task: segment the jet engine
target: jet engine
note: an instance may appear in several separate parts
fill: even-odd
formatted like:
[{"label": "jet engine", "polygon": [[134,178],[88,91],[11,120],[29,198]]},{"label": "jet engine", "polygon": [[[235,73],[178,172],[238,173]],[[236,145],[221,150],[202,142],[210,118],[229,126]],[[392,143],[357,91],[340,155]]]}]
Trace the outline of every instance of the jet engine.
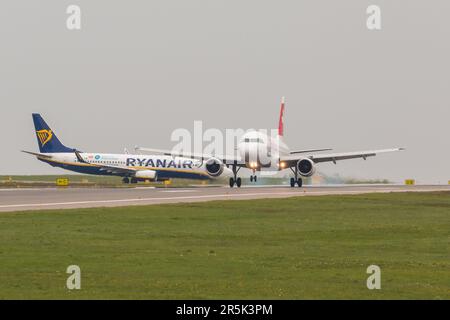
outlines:
[{"label": "jet engine", "polygon": [[156,178],[156,172],[152,170],[140,170],[135,173],[135,178],[140,179],[148,179],[152,180]]},{"label": "jet engine", "polygon": [[208,174],[212,177],[217,177],[219,176],[223,173],[224,169],[224,165],[222,161],[216,158],[209,158],[205,163],[205,168]]},{"label": "jet engine", "polygon": [[315,165],[313,161],[307,158],[303,158],[305,159],[300,159],[297,163],[297,168],[300,175],[305,177],[309,177],[313,175],[315,173],[316,169]]}]

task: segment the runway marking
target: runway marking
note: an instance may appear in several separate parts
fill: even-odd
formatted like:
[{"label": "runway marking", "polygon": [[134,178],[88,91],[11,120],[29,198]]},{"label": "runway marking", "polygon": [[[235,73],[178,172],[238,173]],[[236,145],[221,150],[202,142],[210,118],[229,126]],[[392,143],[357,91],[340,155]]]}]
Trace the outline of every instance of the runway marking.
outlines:
[{"label": "runway marking", "polygon": [[0,189],[0,193],[2,191],[34,191],[53,190],[58,190],[58,188],[9,188],[5,189]]},{"label": "runway marking", "polygon": [[194,192],[199,192],[199,190],[161,190],[157,192],[162,193],[177,193]]},{"label": "runway marking", "polygon": [[[390,190],[350,191],[338,191],[334,192],[326,191],[309,192],[303,191],[294,192],[266,193],[242,193],[238,194],[234,193],[210,195],[189,196],[171,197],[147,198],[114,199],[106,200],[97,200],[79,201],[65,202],[43,203],[20,204],[4,205],[0,205],[0,208],[41,207],[58,206],[83,205],[90,204],[100,204],[105,203],[109,204],[114,203],[139,202],[165,201],[170,200],[183,200],[198,199],[221,198],[231,198],[259,196],[308,196],[331,195],[342,195],[346,194],[351,195],[370,193],[402,192],[408,192],[411,190],[395,190],[389,189]],[[413,190],[416,192],[423,192],[442,191],[442,189],[430,189],[426,190]]]}]

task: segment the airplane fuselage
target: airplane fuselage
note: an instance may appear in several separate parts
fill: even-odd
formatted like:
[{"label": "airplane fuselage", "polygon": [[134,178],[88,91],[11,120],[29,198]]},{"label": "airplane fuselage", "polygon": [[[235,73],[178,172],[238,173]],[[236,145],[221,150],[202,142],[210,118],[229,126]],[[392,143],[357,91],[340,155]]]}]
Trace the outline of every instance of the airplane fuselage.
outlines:
[{"label": "airplane fuselage", "polygon": [[244,160],[247,168],[250,169],[260,170],[262,168],[269,170],[277,171],[280,170],[279,162],[280,156],[289,154],[290,150],[288,146],[283,141],[282,137],[278,136],[273,137],[258,131],[251,131],[244,134],[238,145],[238,147],[240,158]]},{"label": "airplane fuselage", "polygon": [[53,166],[80,173],[100,175],[111,175],[128,176],[125,174],[119,174],[104,169],[105,166],[118,167],[125,167],[130,169],[155,171],[157,181],[161,180],[173,178],[202,179],[209,179],[211,178],[205,169],[203,161],[181,157],[146,155],[118,154],[92,153],[82,153],[81,156],[84,162],[79,161],[74,153],[49,153],[42,157],[38,157],[38,159]]}]

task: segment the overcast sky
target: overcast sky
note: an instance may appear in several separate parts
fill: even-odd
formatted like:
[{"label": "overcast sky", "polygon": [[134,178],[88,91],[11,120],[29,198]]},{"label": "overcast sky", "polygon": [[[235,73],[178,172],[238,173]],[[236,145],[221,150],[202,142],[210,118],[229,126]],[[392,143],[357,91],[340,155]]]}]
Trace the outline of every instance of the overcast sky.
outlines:
[{"label": "overcast sky", "polygon": [[[204,128],[272,128],[277,126],[280,96],[286,96],[285,136],[292,149],[333,147],[336,151],[370,150],[375,148],[406,147],[406,152],[381,155],[375,158],[320,165],[319,170],[325,173],[360,178],[386,178],[396,181],[414,177],[420,182],[447,182],[450,178],[450,61],[450,2],[446,0],[370,0],[241,1],[227,0],[177,1],[45,0],[39,1],[7,0],[0,3],[0,89],[1,143],[0,174],[49,174],[62,172],[21,153],[20,149],[38,151],[31,112],[40,112],[65,145],[92,152],[122,152],[124,147],[138,145],[157,148],[171,148],[170,136],[173,130],[179,128],[192,129],[194,120],[204,120]],[[82,30],[69,32],[66,27],[66,9],[69,4],[80,5],[82,12]],[[382,13],[382,31],[369,31],[366,27],[366,7],[371,4],[380,5]]]}]

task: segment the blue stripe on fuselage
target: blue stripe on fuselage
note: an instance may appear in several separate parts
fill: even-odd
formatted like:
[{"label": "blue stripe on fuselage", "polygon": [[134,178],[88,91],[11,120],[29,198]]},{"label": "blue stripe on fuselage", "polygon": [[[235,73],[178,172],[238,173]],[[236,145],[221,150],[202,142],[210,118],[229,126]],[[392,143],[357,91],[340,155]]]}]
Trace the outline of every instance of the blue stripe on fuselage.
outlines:
[{"label": "blue stripe on fuselage", "polygon": [[[59,167],[68,170],[76,172],[86,174],[99,175],[103,175],[112,176],[110,175],[121,176],[117,174],[112,174],[103,170],[99,167],[94,166],[78,165],[68,164],[56,162],[50,160],[42,159],[38,159],[55,167]],[[172,178],[197,179],[202,180],[206,180],[211,179],[207,176],[187,171],[186,172],[166,170],[157,170],[157,168],[149,168],[149,169],[157,172],[157,178],[163,179]]]}]

